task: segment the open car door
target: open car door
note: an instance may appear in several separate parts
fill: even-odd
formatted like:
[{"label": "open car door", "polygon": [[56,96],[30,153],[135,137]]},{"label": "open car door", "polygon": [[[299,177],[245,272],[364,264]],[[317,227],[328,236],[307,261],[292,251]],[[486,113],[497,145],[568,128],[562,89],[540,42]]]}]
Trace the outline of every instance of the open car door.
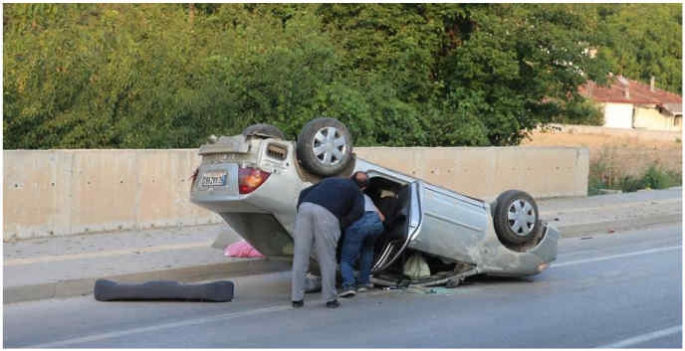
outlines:
[{"label": "open car door", "polygon": [[412,240],[417,237],[420,231],[422,219],[420,192],[420,182],[413,182],[408,184],[397,193],[397,205],[395,211],[389,217],[386,213],[386,229],[376,242],[376,253],[372,272],[380,272],[392,265],[402,254]]}]

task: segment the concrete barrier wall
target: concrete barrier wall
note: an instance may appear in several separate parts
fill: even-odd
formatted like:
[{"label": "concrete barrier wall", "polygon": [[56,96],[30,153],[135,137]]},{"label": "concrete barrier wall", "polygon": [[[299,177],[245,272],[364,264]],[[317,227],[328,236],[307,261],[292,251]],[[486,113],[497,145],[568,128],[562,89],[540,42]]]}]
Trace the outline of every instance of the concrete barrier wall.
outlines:
[{"label": "concrete barrier wall", "polygon": [[[201,161],[196,149],[177,149],[173,150],[20,150],[4,151],[3,241],[97,232],[217,223],[222,221],[219,216],[194,205],[189,201],[190,176]],[[359,156],[370,161],[451,189],[479,198],[492,199],[503,190],[514,188],[525,190],[537,197],[570,196],[586,195],[589,158],[587,149],[556,147],[534,148],[396,148],[372,147],[355,149]]]},{"label": "concrete barrier wall", "polygon": [[363,159],[456,191],[474,197],[490,201],[495,199],[502,191],[510,189],[523,190],[538,198],[568,196],[585,196],[587,192],[589,168],[589,151],[585,148],[555,147],[461,147],[433,148],[421,147],[405,148],[372,147],[355,149],[356,154]]},{"label": "concrete barrier wall", "polygon": [[131,229],[220,223],[221,217],[189,203],[189,178],[200,160],[196,149],[172,150],[28,150],[4,151],[4,213],[3,240],[18,239]]}]

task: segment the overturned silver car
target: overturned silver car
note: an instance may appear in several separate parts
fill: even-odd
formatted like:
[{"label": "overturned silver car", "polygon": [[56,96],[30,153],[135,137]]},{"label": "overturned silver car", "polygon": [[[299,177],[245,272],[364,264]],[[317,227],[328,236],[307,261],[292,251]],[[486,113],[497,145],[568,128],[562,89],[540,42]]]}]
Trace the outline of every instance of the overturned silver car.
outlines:
[{"label": "overturned silver car", "polygon": [[[263,124],[248,127],[239,135],[214,139],[200,148],[202,162],[195,174],[190,196],[192,202],[219,214],[243,238],[270,259],[292,259],[296,203],[300,191],[327,176],[349,176],[357,170],[369,173],[370,184],[366,191],[386,217],[385,232],[376,240],[372,283],[389,286],[401,284],[419,286],[446,284],[451,287],[456,286],[467,277],[478,274],[502,276],[524,276],[537,274],[546,269],[556,256],[559,233],[554,227],[539,220],[538,208],[533,198],[524,192],[515,190],[504,191],[493,204],[469,197],[363,160],[355,157],[352,151],[352,139],[345,125],[332,118],[317,118],[304,125],[297,142],[284,140],[283,134],[275,127]],[[431,272],[420,276],[406,276],[405,261],[419,254]]]}]

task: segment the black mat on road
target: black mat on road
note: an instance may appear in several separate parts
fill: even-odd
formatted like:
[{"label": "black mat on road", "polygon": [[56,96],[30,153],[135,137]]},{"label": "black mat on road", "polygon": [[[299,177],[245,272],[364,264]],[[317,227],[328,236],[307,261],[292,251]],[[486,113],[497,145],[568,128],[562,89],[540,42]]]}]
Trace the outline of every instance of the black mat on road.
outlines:
[{"label": "black mat on road", "polygon": [[222,302],[231,301],[234,295],[234,284],[230,281],[220,281],[196,284],[183,284],[173,281],[152,281],[138,284],[126,283],[119,283],[109,280],[103,279],[99,279],[95,282],[94,295],[95,299],[99,301],[144,300],[160,300],[193,301]]}]

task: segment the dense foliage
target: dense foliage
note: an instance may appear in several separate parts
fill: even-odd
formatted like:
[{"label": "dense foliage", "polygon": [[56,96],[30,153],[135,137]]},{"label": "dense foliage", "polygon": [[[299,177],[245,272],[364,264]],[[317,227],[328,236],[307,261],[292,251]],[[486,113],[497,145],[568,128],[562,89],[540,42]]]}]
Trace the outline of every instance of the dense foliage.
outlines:
[{"label": "dense foliage", "polygon": [[[197,147],[209,134],[236,134],[249,124],[264,122],[277,125],[292,139],[307,120],[319,116],[332,116],[346,123],[355,137],[355,145],[429,146],[517,144],[528,129],[545,122],[593,123],[598,121],[598,112],[579,95],[576,88],[588,79],[604,82],[609,71],[645,81],[653,74],[663,89],[681,92],[681,4],[641,4],[275,4],[5,4],[4,8],[3,127],[5,148],[148,148]],[[595,58],[587,54],[591,48],[598,50]]]}]

